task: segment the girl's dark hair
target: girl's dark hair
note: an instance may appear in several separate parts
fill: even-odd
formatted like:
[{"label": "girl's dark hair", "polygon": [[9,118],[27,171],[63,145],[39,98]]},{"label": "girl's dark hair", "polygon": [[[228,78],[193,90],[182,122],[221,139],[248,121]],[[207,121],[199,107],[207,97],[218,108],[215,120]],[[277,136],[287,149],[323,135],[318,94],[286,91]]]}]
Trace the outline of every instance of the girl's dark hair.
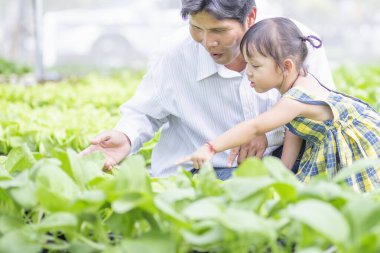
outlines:
[{"label": "girl's dark hair", "polygon": [[228,19],[233,19],[238,21],[243,25],[248,15],[251,11],[256,5],[254,0],[182,0],[182,4],[181,13],[183,19],[187,19],[188,15],[193,15],[198,13],[204,11],[210,14],[215,18],[219,20]]},{"label": "girl's dark hair", "polygon": [[266,57],[272,57],[278,66],[283,70],[283,66],[280,65],[286,58],[290,58],[295,62],[297,70],[303,68],[306,74],[307,70],[303,64],[308,53],[306,42],[310,43],[313,47],[317,48],[321,47],[322,43],[320,39],[312,35],[305,37],[295,24],[290,19],[279,17],[277,18],[273,18],[262,20],[253,25],[246,33],[242,39],[240,46],[241,52],[249,57],[252,57],[255,51]]}]

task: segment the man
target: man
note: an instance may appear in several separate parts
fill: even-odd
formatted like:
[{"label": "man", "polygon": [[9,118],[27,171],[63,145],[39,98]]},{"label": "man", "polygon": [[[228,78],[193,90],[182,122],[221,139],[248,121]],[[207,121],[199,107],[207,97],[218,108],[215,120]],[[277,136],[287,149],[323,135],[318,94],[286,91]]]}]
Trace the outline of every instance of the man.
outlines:
[{"label": "man", "polygon": [[[92,145],[81,153],[86,154],[100,149],[106,156],[106,169],[110,169],[131,153],[137,152],[143,143],[151,139],[154,133],[162,127],[161,137],[153,151],[151,172],[152,176],[161,177],[172,175],[178,168],[174,162],[192,152],[198,147],[240,122],[254,117],[267,110],[279,99],[279,94],[274,90],[261,94],[256,93],[250,86],[244,72],[246,64],[240,52],[240,42],[245,32],[256,22],[256,8],[254,0],[182,0],[182,18],[189,18],[190,35],[168,51],[150,68],[132,99],[121,106],[122,117],[115,129],[103,132],[92,141]],[[237,163],[249,156],[262,156],[270,153],[283,142],[283,130],[279,129],[257,138],[240,147]],[[330,72],[324,50],[311,51],[308,58],[309,72],[314,74],[320,80],[329,86],[333,86]],[[228,152],[216,154],[212,162],[218,177],[223,180],[231,176],[231,169],[227,167]],[[192,164],[183,164],[186,169],[192,169]],[[311,31],[306,31],[308,36]],[[305,27],[299,27],[304,31]]]}]

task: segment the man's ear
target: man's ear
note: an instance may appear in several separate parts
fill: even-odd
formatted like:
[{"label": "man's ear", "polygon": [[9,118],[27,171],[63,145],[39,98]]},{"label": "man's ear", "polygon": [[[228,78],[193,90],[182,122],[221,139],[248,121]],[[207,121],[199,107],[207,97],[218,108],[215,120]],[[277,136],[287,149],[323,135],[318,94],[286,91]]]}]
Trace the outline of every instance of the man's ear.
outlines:
[{"label": "man's ear", "polygon": [[256,7],[253,7],[251,11],[248,15],[246,21],[248,28],[250,28],[255,23],[257,11]]}]

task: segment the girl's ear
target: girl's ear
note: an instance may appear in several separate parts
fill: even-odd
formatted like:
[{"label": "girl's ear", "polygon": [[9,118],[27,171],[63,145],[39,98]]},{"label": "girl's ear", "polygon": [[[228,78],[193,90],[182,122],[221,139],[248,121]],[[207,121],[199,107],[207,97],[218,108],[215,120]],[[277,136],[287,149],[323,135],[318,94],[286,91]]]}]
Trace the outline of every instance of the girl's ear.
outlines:
[{"label": "girl's ear", "polygon": [[284,68],[284,72],[287,74],[291,73],[295,67],[294,62],[289,58],[288,58],[284,60],[284,65],[283,63]]}]

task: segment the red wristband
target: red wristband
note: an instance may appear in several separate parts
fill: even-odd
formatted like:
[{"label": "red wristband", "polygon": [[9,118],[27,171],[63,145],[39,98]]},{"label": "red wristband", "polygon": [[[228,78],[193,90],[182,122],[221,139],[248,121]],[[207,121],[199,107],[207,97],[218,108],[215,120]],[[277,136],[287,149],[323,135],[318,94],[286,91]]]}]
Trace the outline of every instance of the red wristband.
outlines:
[{"label": "red wristband", "polygon": [[216,148],[215,150],[214,144],[213,146],[210,142],[206,142],[206,144],[208,147],[210,152],[214,154],[216,153]]}]

